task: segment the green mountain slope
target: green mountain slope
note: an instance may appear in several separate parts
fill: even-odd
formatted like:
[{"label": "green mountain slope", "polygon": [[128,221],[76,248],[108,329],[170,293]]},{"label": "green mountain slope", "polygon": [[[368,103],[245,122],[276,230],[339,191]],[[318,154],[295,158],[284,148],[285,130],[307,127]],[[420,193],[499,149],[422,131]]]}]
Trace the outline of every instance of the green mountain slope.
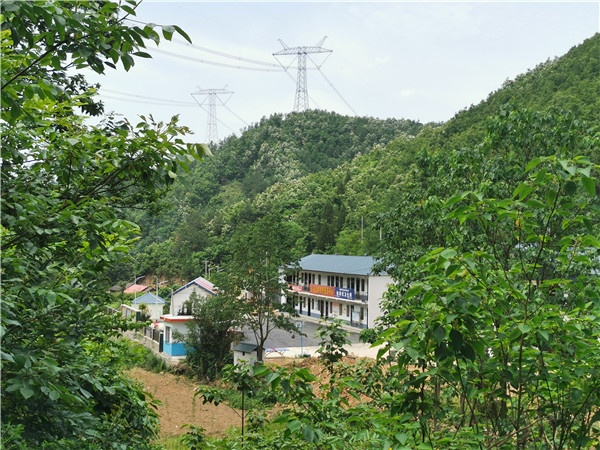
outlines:
[{"label": "green mountain slope", "polygon": [[[407,214],[431,200],[423,197],[431,184],[443,186],[448,155],[482,141],[488,117],[497,113],[502,105],[511,100],[517,107],[543,111],[551,107],[570,109],[577,117],[596,124],[600,118],[600,35],[597,34],[561,57],[541,64],[533,70],[507,82],[484,101],[461,112],[441,126],[426,126],[407,120],[378,120],[370,118],[351,118],[321,111],[274,115],[249,128],[239,137],[228,138],[215,152],[213,157],[193,166],[189,174],[182,177],[164,202],[169,206],[159,217],[136,217],[142,226],[143,234],[134,265],[124,270],[139,273],[153,272],[165,276],[194,276],[206,263],[219,264],[229,258],[228,243],[234,235],[261,217],[273,215],[278,219],[293,223],[297,232],[296,252],[300,255],[314,251],[353,254],[375,254],[379,247],[382,223],[377,220],[392,209],[402,215],[402,204]],[[436,230],[425,230],[430,224],[415,216],[415,220],[406,224],[414,233],[424,230],[432,236]]]}]

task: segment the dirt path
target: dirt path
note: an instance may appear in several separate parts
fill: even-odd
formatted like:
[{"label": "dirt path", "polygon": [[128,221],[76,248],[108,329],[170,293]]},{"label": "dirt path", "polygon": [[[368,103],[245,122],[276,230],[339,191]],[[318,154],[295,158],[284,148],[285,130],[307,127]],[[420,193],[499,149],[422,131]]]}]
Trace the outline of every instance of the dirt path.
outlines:
[{"label": "dirt path", "polygon": [[160,434],[164,436],[186,433],[187,429],[182,429],[183,424],[193,424],[203,427],[209,436],[223,436],[231,426],[241,427],[241,419],[229,406],[222,404],[215,406],[211,404],[203,404],[200,397],[194,398],[196,385],[184,377],[167,373],[156,374],[139,368],[135,368],[128,372],[132,378],[141,382],[154,397],[162,402],[157,411],[160,417]]}]

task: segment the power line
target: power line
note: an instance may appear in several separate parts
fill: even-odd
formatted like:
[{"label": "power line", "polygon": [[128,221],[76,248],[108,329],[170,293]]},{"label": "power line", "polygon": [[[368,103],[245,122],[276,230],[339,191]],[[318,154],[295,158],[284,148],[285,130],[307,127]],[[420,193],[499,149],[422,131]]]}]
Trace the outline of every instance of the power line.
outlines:
[{"label": "power line", "polygon": [[180,105],[192,106],[196,106],[196,104],[192,102],[188,102],[171,100],[153,97],[147,96],[138,95],[120,91],[113,90],[106,88],[102,88],[102,91],[105,91],[111,93],[122,95],[150,100],[154,100],[162,102],[172,103]]},{"label": "power line", "polygon": [[[280,66],[276,64],[242,57],[196,45],[179,39],[173,39],[170,41],[180,45],[220,56],[226,58],[237,60],[273,68],[278,70],[272,70],[277,72],[281,71]],[[239,66],[227,65],[224,63],[202,60],[197,60],[200,62],[209,64],[220,65],[227,67],[232,67],[240,69],[253,70],[259,70],[256,68],[252,68]],[[188,59],[193,59],[190,57],[185,57],[176,53],[168,52],[164,50],[161,50],[157,52]],[[145,25],[149,23],[128,18],[125,20]],[[148,50],[156,50],[158,49],[153,49],[145,48]],[[293,69],[298,69],[297,67],[293,67]]]},{"label": "power line", "polygon": [[167,104],[163,103],[159,103],[155,101],[138,100],[131,98],[121,98],[108,95],[100,93],[99,95],[104,98],[121,101],[149,104],[162,106],[183,107],[196,107],[196,104],[173,103]]},{"label": "power line", "polygon": [[329,80],[325,75],[321,69],[319,68],[318,70],[319,72],[327,82],[329,85],[352,112],[356,115],[358,115],[357,113],[344,98],[340,93]]},{"label": "power line", "polygon": [[228,111],[242,122],[247,126],[249,125],[249,124],[232,110],[228,107],[225,103],[221,102],[223,107],[228,110]]},{"label": "power line", "polygon": [[172,41],[179,44],[187,47],[191,47],[195,49],[213,54],[227,58],[232,59],[238,60],[255,64],[267,66],[277,68],[279,72],[279,65],[272,63],[255,60],[251,59],[228,54],[220,51],[218,51],[188,43],[187,41],[183,41],[178,39],[173,39]]},{"label": "power line", "polygon": [[281,72],[282,69],[259,68],[256,67],[240,66],[212,61],[181,55],[177,53],[162,50],[158,49],[147,48],[148,51],[153,52],[159,53],[191,61],[212,65],[223,67],[233,68],[237,69],[254,71],[271,72]]}]

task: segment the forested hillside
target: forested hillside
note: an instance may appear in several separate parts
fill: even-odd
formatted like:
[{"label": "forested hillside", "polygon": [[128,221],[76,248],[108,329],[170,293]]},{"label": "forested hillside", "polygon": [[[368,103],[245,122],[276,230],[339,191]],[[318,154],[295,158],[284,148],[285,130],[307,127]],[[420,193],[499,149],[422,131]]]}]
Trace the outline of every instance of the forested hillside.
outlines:
[{"label": "forested hillside", "polygon": [[[414,176],[415,168],[429,167],[428,182],[434,183],[438,176],[444,176],[442,154],[477,144],[483,139],[487,118],[497,112],[508,101],[521,108],[545,110],[551,107],[569,109],[580,119],[598,122],[600,107],[600,85],[599,36],[596,35],[561,57],[545,62],[529,72],[509,81],[480,104],[461,111],[447,123],[423,125],[407,120],[351,118],[321,111],[274,115],[250,127],[239,137],[230,137],[213,150],[213,156],[200,163],[193,163],[189,173],[180,176],[173,191],[164,199],[162,209],[155,214],[135,214],[134,219],[142,226],[142,234],[133,262],[112,275],[115,279],[128,280],[133,273],[149,273],[168,278],[187,278],[198,275],[207,262],[217,266],[231,257],[228,243],[236,232],[242,232],[241,224],[251,224],[260,217],[271,215],[277,220],[292,222],[296,231],[293,251],[299,256],[316,251],[346,254],[374,254],[378,251],[382,230],[381,213],[402,207],[408,216],[423,186]],[[406,224],[414,232],[426,225],[417,221]]]},{"label": "forested hillside", "polygon": [[[198,275],[198,267],[205,268],[204,260],[218,265],[231,255],[226,245],[239,223],[252,223],[267,211],[258,207],[257,197],[271,187],[278,189],[287,184],[291,186],[298,180],[318,174],[316,184],[326,184],[323,178],[331,178],[338,167],[349,162],[358,155],[368,153],[376,146],[383,146],[400,137],[415,137],[424,126],[420,123],[408,120],[345,117],[334,113],[312,110],[301,113],[275,114],[246,129],[240,137],[231,136],[213,150],[213,156],[198,164],[192,163],[189,173],[180,176],[174,189],[163,199],[162,207],[156,214],[134,213],[134,218],[142,227],[142,235],[132,267],[114,275],[118,279],[129,279],[129,273],[155,273],[163,277],[184,278]],[[333,243],[333,231],[315,242],[306,234],[315,230],[330,212],[323,204],[312,205],[302,226],[312,222],[310,230],[303,229],[298,248],[298,254],[317,248],[324,251]],[[335,231],[344,223],[343,217],[340,222]],[[323,185],[319,190],[328,189]]]},{"label": "forested hillside", "polygon": [[[508,82],[483,103],[460,112],[447,123],[424,125],[407,120],[351,118],[320,111],[272,116],[214,148],[189,143],[189,130],[174,117],[161,125],[144,117],[136,124],[113,117],[91,126],[87,116],[99,116],[104,108],[82,73],[87,68],[100,74],[119,65],[128,71],[144,53],[145,43],[189,37],[179,26],[127,21],[139,4],[126,2],[2,2],[0,91],[2,284],[0,324],[2,413],[0,447],[57,449],[156,448],[159,425],[155,400],[123,373],[141,354],[121,333],[145,325],[111,313],[110,283],[144,275],[149,283],[159,276],[176,282],[200,275],[209,266],[219,294],[207,302],[190,296],[195,340],[185,364],[192,373],[219,377],[220,381],[197,390],[198,401],[221,403],[230,387],[249,400],[241,431],[206,441],[201,423],[190,425],[184,438],[190,448],[372,449],[596,448],[600,446],[600,91],[600,34],[562,56]],[[322,383],[305,367],[252,364],[227,365],[229,345],[223,345],[233,326],[251,327],[261,353],[271,329],[302,332],[291,315],[294,301],[280,304],[281,267],[312,251],[375,255],[391,277],[375,326],[362,331],[361,339],[379,348],[376,360],[339,361],[345,337],[340,321],[323,321],[319,330]]]},{"label": "forested hillside", "polygon": [[[260,271],[268,256],[264,249],[297,248],[352,254],[369,253],[381,257],[381,266],[395,279],[385,292],[376,326],[363,331],[360,337],[380,347],[377,360],[354,365],[321,357],[329,382],[320,393],[306,387],[317,380],[303,368],[260,367],[227,369],[222,379],[234,383],[251,373],[253,383],[266,383],[262,391],[276,396],[283,410],[249,437],[223,439],[219,444],[232,449],[244,439],[256,448],[532,448],[597,448],[600,442],[600,252],[600,111],[598,107],[600,36],[596,35],[570,53],[510,82],[479,105],[461,113],[440,127],[425,126],[416,138],[400,137],[335,168],[271,186],[247,207],[247,223],[237,223],[233,236],[238,243],[251,230],[258,244],[275,233],[264,232],[264,240],[256,239],[257,231],[268,230],[263,219],[259,228],[250,223],[253,215],[287,228],[268,247],[261,246],[253,267]],[[336,349],[336,322],[328,321],[329,345]],[[255,278],[253,271],[229,269],[238,278]],[[218,397],[208,389],[203,397],[211,402]]]}]

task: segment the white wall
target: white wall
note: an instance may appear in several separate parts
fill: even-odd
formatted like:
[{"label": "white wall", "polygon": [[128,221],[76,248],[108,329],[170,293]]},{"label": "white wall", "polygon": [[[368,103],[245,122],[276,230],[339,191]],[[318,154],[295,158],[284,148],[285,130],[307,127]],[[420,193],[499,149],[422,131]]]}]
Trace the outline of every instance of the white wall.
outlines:
[{"label": "white wall", "polygon": [[[174,343],[181,342],[181,340],[174,337],[173,332],[179,332],[185,336],[188,332],[187,322],[165,322],[165,328],[170,326],[170,339],[168,342]],[[167,334],[165,331],[165,341],[167,338]]]},{"label": "white wall", "polygon": [[381,302],[384,294],[387,290],[389,285],[393,284],[393,279],[389,276],[378,276],[376,277],[369,277],[368,315],[368,327],[371,328],[375,326],[376,319],[382,315]]},{"label": "white wall", "polygon": [[158,321],[163,314],[163,304],[149,304],[147,305],[148,309],[148,313],[150,314],[150,320],[154,321]]},{"label": "white wall", "polygon": [[257,361],[257,351],[246,353],[239,351],[234,351],[234,365],[236,365],[242,360],[246,362],[251,362],[253,363]]},{"label": "white wall", "polygon": [[184,303],[188,301],[192,293],[196,292],[199,298],[205,298],[212,295],[202,288],[194,284],[193,284],[188,287],[172,295],[171,299],[170,314],[177,315],[179,311],[182,307]]}]

